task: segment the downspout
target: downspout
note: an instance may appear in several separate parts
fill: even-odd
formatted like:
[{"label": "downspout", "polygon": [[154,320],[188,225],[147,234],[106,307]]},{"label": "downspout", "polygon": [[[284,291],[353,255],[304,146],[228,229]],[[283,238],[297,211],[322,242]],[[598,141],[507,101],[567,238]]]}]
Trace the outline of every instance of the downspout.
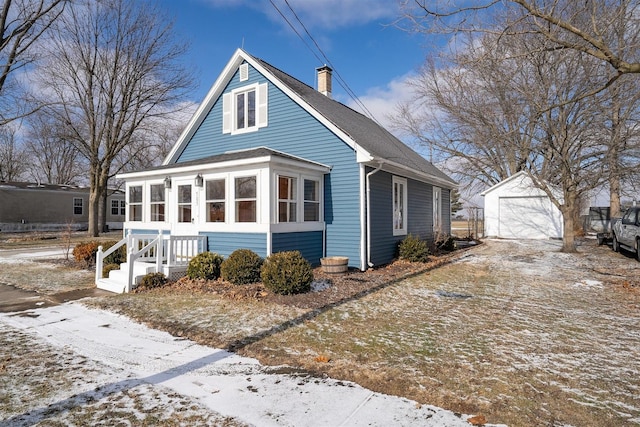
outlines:
[{"label": "downspout", "polygon": [[366,174],[366,216],[367,238],[367,263],[368,267],[373,267],[374,265],[371,261],[371,224],[370,217],[371,219],[370,200],[370,177],[381,170],[384,162],[380,162],[378,167],[374,170]]}]

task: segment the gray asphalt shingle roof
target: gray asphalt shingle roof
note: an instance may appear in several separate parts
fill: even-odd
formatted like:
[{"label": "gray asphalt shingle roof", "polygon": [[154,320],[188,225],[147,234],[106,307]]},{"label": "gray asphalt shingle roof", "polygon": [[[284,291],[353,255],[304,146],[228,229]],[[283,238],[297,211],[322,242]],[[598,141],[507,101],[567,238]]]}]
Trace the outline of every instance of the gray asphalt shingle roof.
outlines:
[{"label": "gray asphalt shingle roof", "polygon": [[455,181],[374,121],[339,102],[324,95],[313,88],[259,58],[252,57],[266,69],[276,78],[294,92],[329,121],[351,137],[355,142],[375,157],[394,162],[404,166],[449,182],[455,185]]}]

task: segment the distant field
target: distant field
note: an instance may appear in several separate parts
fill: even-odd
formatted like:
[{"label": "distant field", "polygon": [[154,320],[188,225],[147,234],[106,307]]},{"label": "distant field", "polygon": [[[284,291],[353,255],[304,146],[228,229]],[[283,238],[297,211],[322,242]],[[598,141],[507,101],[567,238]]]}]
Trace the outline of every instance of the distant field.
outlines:
[{"label": "distant field", "polygon": [[483,237],[483,232],[484,226],[483,221],[478,221],[477,228],[475,223],[470,220],[452,220],[451,227],[452,236],[453,235],[459,238],[465,238],[471,235],[476,237],[476,229],[477,233],[480,237]]}]

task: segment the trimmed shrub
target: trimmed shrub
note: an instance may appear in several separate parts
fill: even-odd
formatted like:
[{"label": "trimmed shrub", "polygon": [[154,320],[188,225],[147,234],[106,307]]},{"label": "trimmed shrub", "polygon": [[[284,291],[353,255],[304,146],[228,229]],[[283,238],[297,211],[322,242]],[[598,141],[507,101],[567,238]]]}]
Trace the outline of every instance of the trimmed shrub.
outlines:
[{"label": "trimmed shrub", "polygon": [[410,234],[399,243],[399,255],[401,259],[411,262],[427,262],[429,253],[427,242]]},{"label": "trimmed shrub", "polygon": [[254,283],[260,281],[261,268],[264,261],[258,254],[248,249],[237,249],[229,257],[222,262],[220,269],[222,278],[234,284],[240,285]]},{"label": "trimmed shrub", "polygon": [[455,250],[457,246],[455,240],[452,236],[448,235],[443,235],[438,238],[435,243],[436,247],[441,250],[447,251],[451,251]]},{"label": "trimmed shrub", "polygon": [[168,281],[167,277],[163,273],[159,272],[157,273],[149,273],[142,277],[139,287],[143,288],[150,289],[164,286]]},{"label": "trimmed shrub", "polygon": [[283,295],[303,293],[310,291],[313,278],[313,274],[311,266],[307,260],[303,258],[299,251],[288,251],[271,254],[264,262],[261,271],[261,278],[265,287],[274,293]]},{"label": "trimmed shrub", "polygon": [[113,263],[109,263],[104,265],[102,271],[102,276],[103,278],[108,277],[110,271],[117,270],[121,269],[120,268],[120,264]]},{"label": "trimmed shrub", "polygon": [[96,255],[100,242],[97,241],[81,242],[75,246],[72,253],[76,261],[81,264],[86,268],[94,264],[95,264]]},{"label": "trimmed shrub", "polygon": [[187,270],[187,277],[190,279],[199,279],[214,280],[220,278],[220,267],[223,261],[223,257],[221,255],[207,251],[199,254],[190,260]]}]

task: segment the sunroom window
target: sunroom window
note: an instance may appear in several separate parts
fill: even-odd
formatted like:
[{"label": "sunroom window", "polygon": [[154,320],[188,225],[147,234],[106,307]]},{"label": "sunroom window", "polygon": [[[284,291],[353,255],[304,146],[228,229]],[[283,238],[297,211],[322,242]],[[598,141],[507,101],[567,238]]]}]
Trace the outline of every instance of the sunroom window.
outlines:
[{"label": "sunroom window", "polygon": [[257,207],[256,188],[257,181],[255,176],[248,177],[239,177],[235,178],[235,222],[256,222],[257,215],[256,212]]},{"label": "sunroom window", "polygon": [[225,222],[226,218],[226,206],[225,199],[226,195],[225,189],[226,183],[225,179],[206,180],[206,198],[207,222]]},{"label": "sunroom window", "polygon": [[129,189],[129,221],[142,221],[142,186],[130,186]]},{"label": "sunroom window", "polygon": [[280,176],[278,178],[278,222],[296,222],[297,215],[297,181],[296,177]]},{"label": "sunroom window", "polygon": [[310,179],[304,179],[304,222],[320,221],[320,196],[319,192],[320,185],[319,181]]},{"label": "sunroom window", "polygon": [[160,222],[165,221],[165,189],[164,184],[154,184],[150,186],[151,221],[158,221]]}]

